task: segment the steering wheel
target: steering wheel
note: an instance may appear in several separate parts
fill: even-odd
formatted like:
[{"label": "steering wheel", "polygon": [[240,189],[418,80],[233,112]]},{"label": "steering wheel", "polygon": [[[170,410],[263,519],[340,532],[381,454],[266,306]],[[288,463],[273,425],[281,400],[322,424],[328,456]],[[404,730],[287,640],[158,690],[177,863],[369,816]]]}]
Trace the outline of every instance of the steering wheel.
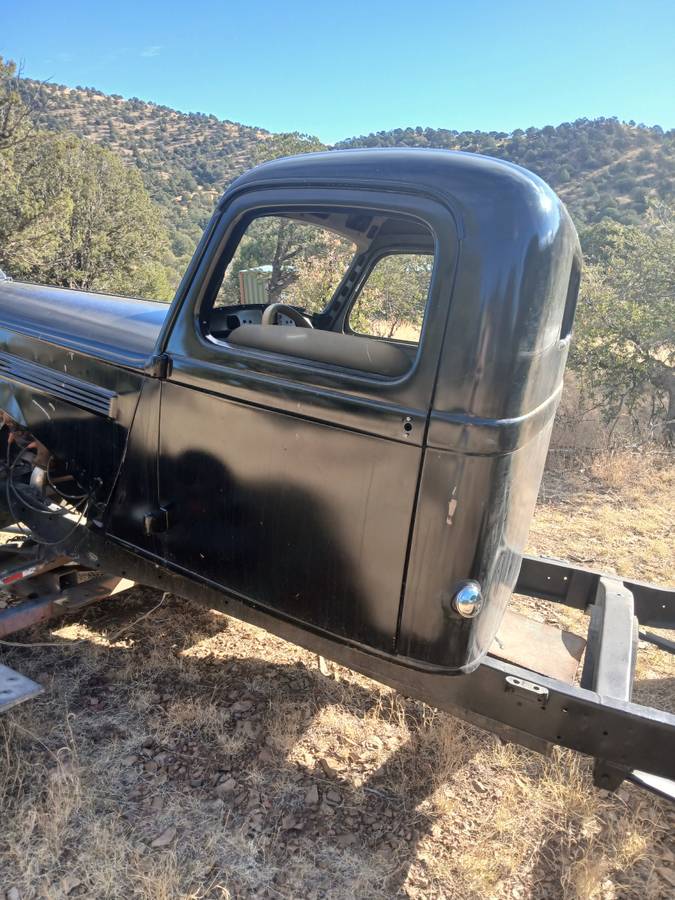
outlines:
[{"label": "steering wheel", "polygon": [[304,316],[293,307],[284,303],[276,303],[269,304],[263,311],[261,323],[264,325],[279,325],[278,317],[280,313],[292,320],[296,327],[305,328],[313,328],[311,321]]}]

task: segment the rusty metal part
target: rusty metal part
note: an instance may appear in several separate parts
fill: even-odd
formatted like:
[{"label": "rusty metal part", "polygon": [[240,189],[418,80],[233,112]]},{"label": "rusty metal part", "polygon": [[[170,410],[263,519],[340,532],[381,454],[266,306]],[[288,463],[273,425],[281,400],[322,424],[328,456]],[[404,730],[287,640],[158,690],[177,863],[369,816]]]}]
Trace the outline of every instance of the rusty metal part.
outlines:
[{"label": "rusty metal part", "polygon": [[29,578],[33,578],[63,566],[70,562],[69,558],[64,556],[54,557],[50,559],[42,561],[34,560],[21,560],[19,555],[19,560],[16,565],[8,568],[3,568],[0,578],[0,588],[7,589],[11,589],[20,582]]},{"label": "rusty metal part", "polygon": [[82,608],[131,588],[135,583],[128,579],[111,575],[94,576],[88,581],[66,588],[61,591],[24,601],[0,612],[0,638],[34,625]]},{"label": "rusty metal part", "polygon": [[544,622],[535,621],[512,610],[507,610],[490,650],[491,655],[538,673],[573,684],[586,643],[585,639],[575,634]]}]

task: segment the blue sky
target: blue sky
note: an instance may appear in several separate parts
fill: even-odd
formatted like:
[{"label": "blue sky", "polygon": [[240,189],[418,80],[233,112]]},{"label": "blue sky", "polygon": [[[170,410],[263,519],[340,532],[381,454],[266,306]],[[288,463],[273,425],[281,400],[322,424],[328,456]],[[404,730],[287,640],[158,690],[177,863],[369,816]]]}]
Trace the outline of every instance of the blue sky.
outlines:
[{"label": "blue sky", "polygon": [[188,2],[65,0],[0,0],[0,55],[22,61],[27,76],[75,86],[82,85],[267,128],[312,133],[327,141],[393,127],[422,126],[503,131],[604,115],[675,128],[675,2],[671,0],[584,0],[512,0],[474,0],[467,2],[348,0],[322,4],[316,0]]}]

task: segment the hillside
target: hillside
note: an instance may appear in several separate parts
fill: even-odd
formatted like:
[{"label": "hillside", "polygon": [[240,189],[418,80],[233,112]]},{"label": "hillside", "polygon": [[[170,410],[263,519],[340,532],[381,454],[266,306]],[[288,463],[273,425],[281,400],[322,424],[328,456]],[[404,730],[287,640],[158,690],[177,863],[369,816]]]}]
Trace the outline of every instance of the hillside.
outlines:
[{"label": "hillside", "polygon": [[[172,234],[174,254],[180,259],[190,253],[219,195],[234,176],[259,161],[288,153],[324,147],[317,139],[297,134],[277,134],[199,113],[181,113],[167,107],[105,94],[90,88],[73,88],[24,80],[21,89],[33,109],[33,120],[44,129],[70,131],[107,147],[139,167],[151,196],[163,209]],[[539,174],[561,194],[579,225],[609,217],[628,223],[637,221],[651,198],[672,202],[675,197],[675,131],[664,133],[662,129],[604,118],[515,131],[510,134],[495,132],[460,132],[443,129],[406,128],[356,137],[341,142],[337,147],[402,146],[436,147],[484,153],[516,162]]]},{"label": "hillside", "polygon": [[172,237],[174,254],[179,258],[191,253],[212,211],[217,198],[232,179],[253,165],[266,159],[306,149],[320,149],[324,146],[314,139],[292,134],[276,134],[199,113],[183,114],[167,107],[144,102],[134,98],[126,100],[117,95],[107,95],[90,88],[71,88],[22,80],[20,85],[24,100],[32,109],[32,116],[37,126],[48,130],[71,132],[110,149],[139,168],[150,195],[164,210]]},{"label": "hillside", "polygon": [[510,134],[494,132],[462,132],[416,128],[398,129],[350,139],[339,143],[337,147],[406,146],[432,147],[482,153],[514,162],[536,172],[561,195],[578,224],[594,222],[606,217],[629,223],[637,221],[650,199],[672,201],[675,196],[675,131],[664,133],[660,127],[649,128],[633,123],[622,123],[612,117],[594,120],[580,119],[572,123],[515,131]]}]

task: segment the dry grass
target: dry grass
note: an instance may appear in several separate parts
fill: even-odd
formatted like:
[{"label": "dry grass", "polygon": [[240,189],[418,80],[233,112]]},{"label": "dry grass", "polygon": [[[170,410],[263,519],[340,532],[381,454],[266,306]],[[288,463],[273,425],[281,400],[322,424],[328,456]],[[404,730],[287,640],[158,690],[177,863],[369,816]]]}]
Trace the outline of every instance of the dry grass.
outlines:
[{"label": "dry grass", "polygon": [[[173,598],[113,643],[110,636],[157,603],[157,594],[138,589],[114,607],[93,609],[76,622],[22,637],[62,639],[65,648],[2,650],[3,661],[42,681],[46,694],[1,719],[0,768],[0,890],[17,889],[20,897],[279,898],[652,898],[672,896],[675,890],[674,817],[671,808],[627,785],[612,797],[592,790],[587,760],[560,750],[547,759],[509,744],[339,667],[321,676],[315,657],[261,631]],[[634,577],[668,582],[673,552],[672,519],[675,467],[625,456],[600,458],[569,473],[547,476],[531,535],[531,550],[617,570]],[[638,674],[642,696],[673,702],[673,660],[643,646]],[[580,623],[544,605],[529,604],[529,614],[574,625]]]}]

